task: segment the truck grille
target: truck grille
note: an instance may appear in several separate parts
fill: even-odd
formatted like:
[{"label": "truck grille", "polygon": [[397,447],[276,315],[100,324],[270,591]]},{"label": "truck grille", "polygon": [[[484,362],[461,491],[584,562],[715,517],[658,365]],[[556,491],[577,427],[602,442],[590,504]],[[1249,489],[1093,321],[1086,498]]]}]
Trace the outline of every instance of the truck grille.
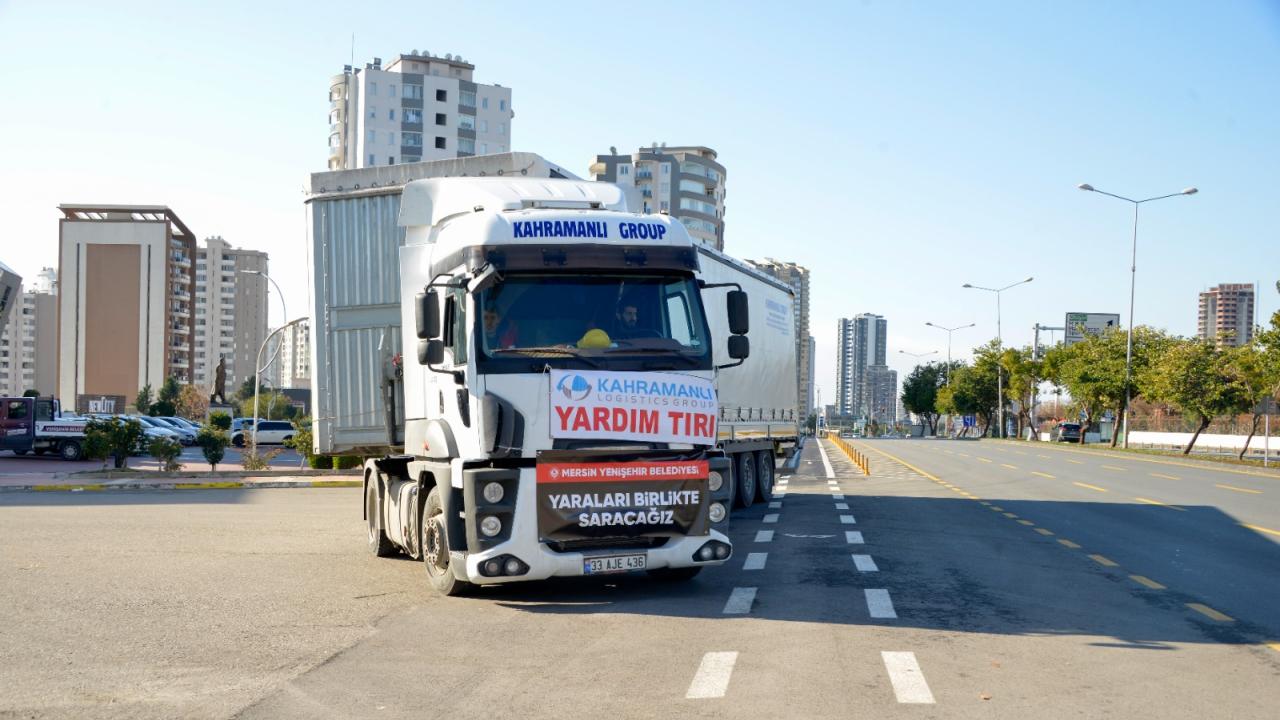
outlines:
[{"label": "truck grille", "polygon": [[576,540],[549,542],[548,547],[556,552],[562,553],[606,549],[612,550],[619,549],[648,549],[662,547],[668,542],[669,538],[665,537],[605,537]]}]

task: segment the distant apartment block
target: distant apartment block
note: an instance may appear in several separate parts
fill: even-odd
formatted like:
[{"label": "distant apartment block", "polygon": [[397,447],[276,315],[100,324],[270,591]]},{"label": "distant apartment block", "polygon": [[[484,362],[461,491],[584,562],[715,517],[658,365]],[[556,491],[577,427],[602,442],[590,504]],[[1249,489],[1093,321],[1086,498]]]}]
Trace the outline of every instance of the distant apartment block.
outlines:
[{"label": "distant apartment block", "polygon": [[309,322],[302,322],[285,330],[282,334],[280,353],[277,360],[278,368],[277,387],[284,389],[306,389],[310,387],[310,335]]},{"label": "distant apartment block", "polygon": [[232,393],[247,379],[252,379],[258,351],[267,334],[268,314],[268,257],[265,252],[235,248],[221,237],[210,237],[197,249],[195,284],[195,384],[207,393],[211,391],[219,362],[225,359],[225,392]]},{"label": "distant apartment block", "polygon": [[1250,343],[1253,336],[1255,308],[1255,289],[1253,284],[1239,283],[1235,284],[1221,284],[1199,294],[1198,329],[1198,338],[1215,342],[1219,346],[1241,346]]},{"label": "distant apartment block", "polygon": [[19,301],[12,309],[9,324],[0,335],[0,395],[17,396],[34,389],[43,396],[54,395],[57,390],[57,323],[56,272],[51,268],[44,268],[38,276],[34,286],[21,292]]},{"label": "distant apartment block", "polygon": [[188,384],[193,377],[195,331],[194,316],[195,236],[169,207],[154,205],[63,205],[58,206],[63,216],[59,221],[58,364],[58,394],[69,407],[83,397],[116,396],[131,404],[141,386],[160,387],[168,376]]},{"label": "distant apartment block", "polygon": [[328,170],[343,170],[510,152],[512,111],[510,87],[477,83],[472,79],[475,66],[450,53],[442,57],[416,51],[396,56],[384,68],[380,57],[360,68],[345,67],[343,73],[330,78]]},{"label": "distant apartment block", "polygon": [[871,416],[870,393],[865,389],[867,368],[886,365],[887,345],[887,321],[883,316],[867,313],[850,318],[839,319],[837,358],[837,410],[840,415],[867,418]]},{"label": "distant apartment block", "polygon": [[811,350],[811,339],[809,332],[810,299],[809,297],[810,273],[808,269],[795,263],[767,258],[763,261],[746,261],[752,266],[790,286],[795,294],[793,306],[793,319],[796,330],[796,350],[797,394],[798,401],[797,416],[803,422],[813,410],[813,378]]},{"label": "distant apartment block", "polygon": [[869,365],[864,372],[860,404],[863,410],[859,415],[882,424],[891,424],[896,422],[898,405],[897,386],[897,372],[884,365]]},{"label": "distant apartment block", "polygon": [[630,155],[620,155],[611,147],[609,155],[597,155],[589,169],[590,179],[618,184],[627,195],[629,207],[643,213],[666,213],[680,220],[694,238],[719,249],[724,250],[725,168],[717,160],[717,153],[709,147],[695,146],[668,147],[664,145],[642,148]]}]

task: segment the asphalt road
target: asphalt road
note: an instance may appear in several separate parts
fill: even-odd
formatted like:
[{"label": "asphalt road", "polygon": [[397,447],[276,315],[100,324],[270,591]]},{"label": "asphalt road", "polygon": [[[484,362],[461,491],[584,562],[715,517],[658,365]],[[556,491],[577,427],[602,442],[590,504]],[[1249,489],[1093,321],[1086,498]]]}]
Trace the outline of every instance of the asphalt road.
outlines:
[{"label": "asphalt road", "polygon": [[[960,717],[1273,717],[1280,693],[1280,632],[1274,605],[1280,539],[1238,524],[1276,527],[1276,516],[1256,502],[1278,491],[1258,477],[1262,495],[1225,494],[1219,503],[1192,504],[1196,495],[1157,494],[1136,471],[1090,468],[1091,459],[988,443],[911,440],[866,442],[873,475],[864,478],[833,446],[810,444],[775,507],[758,506],[734,518],[734,559],[688,583],[671,585],[631,577],[507,586],[467,598],[438,598],[428,591],[418,563],[366,556],[357,489],[0,495],[0,605],[11,609],[0,631],[0,667],[0,716],[325,718],[366,717]],[[1164,483],[1193,486],[1191,470],[1170,468]],[[920,474],[877,452],[897,456],[933,477]],[[1179,509],[1139,502],[1134,497],[1180,505]]]},{"label": "asphalt road", "polygon": [[[10,451],[0,451],[0,477],[41,475],[48,476],[84,471],[101,470],[102,461],[85,460],[68,462],[54,455],[40,455],[28,454],[20,456]],[[299,468],[300,457],[295,450],[281,446],[264,446],[260,448],[265,452],[279,450],[279,454],[270,460],[270,467],[280,469]],[[187,471],[206,471],[210,469],[199,447],[184,447],[179,461]],[[236,447],[228,446],[223,461],[218,466],[220,470],[241,469],[241,453]],[[137,469],[156,469],[158,462],[150,456],[136,456],[129,459],[129,467]]]}]

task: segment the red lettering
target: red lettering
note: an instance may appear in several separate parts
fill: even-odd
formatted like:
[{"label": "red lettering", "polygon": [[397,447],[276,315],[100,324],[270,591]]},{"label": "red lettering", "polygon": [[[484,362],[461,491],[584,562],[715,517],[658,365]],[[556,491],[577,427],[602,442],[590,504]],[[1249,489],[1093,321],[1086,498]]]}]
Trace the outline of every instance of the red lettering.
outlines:
[{"label": "red lettering", "polygon": [[629,426],[627,415],[627,410],[624,408],[614,408],[612,413],[613,431],[625,431]]},{"label": "red lettering", "polygon": [[708,427],[708,437],[714,441],[717,437],[717,418],[713,413],[707,416],[709,420]]},{"label": "red lettering", "polygon": [[577,407],[574,418],[573,431],[584,430],[590,430],[590,419],[585,407]]},{"label": "red lettering", "polygon": [[560,429],[564,430],[568,428],[568,420],[574,408],[557,406],[555,409],[560,421]]},{"label": "red lettering", "polygon": [[648,411],[640,411],[639,414],[637,431],[641,434],[658,434],[659,418],[658,411],[654,410]]},{"label": "red lettering", "polygon": [[594,430],[598,431],[602,430],[609,431],[609,409],[604,407],[594,407],[593,414]]},{"label": "red lettering", "polygon": [[667,415],[671,420],[671,434],[675,435],[679,435],[679,420],[682,413],[675,411],[668,411]]},{"label": "red lettering", "polygon": [[693,434],[699,436],[707,436],[707,416],[703,414],[696,414],[693,418]]}]

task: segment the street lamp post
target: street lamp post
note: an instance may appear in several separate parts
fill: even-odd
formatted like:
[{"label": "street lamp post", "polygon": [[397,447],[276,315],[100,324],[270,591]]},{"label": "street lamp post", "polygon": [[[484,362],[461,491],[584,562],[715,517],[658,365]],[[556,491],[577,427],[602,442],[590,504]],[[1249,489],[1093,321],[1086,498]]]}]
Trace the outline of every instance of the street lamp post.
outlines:
[{"label": "street lamp post", "polygon": [[[966,283],[962,287],[968,289],[977,289],[992,292],[997,296],[997,336],[999,348],[1003,349],[1001,322],[1001,306],[1000,297],[1002,292],[1022,284],[1030,283],[1035,278],[1029,277],[1024,280],[1016,282],[1001,288],[989,288]],[[999,437],[1005,437],[1004,409],[1003,400],[1003,374],[998,358],[996,363],[998,386],[998,409]]]},{"label": "street lamp post", "polygon": [[[286,327],[294,323],[290,323],[269,334],[261,346],[255,363],[254,390],[254,401],[253,428],[251,432],[255,454],[256,452],[256,431],[258,422],[259,386],[260,375],[267,369],[261,366],[261,354],[268,341]],[[282,305],[282,318],[288,318],[286,301],[278,283],[265,272],[257,270],[239,270],[240,274],[253,275],[264,277],[274,286]],[[280,346],[277,347],[267,364],[267,368],[274,363],[279,354]]]},{"label": "street lamp post", "polygon": [[1134,214],[1131,257],[1131,276],[1129,318],[1126,347],[1125,400],[1122,423],[1124,439],[1123,447],[1127,449],[1129,434],[1128,430],[1129,408],[1131,397],[1131,372],[1133,337],[1135,288],[1136,274],[1136,248],[1138,227],[1139,207],[1145,203],[1179,196],[1196,194],[1199,190],[1193,186],[1176,193],[1136,200],[1099,190],[1087,183],[1082,183],[1077,186],[1080,190],[1094,192],[1133,204]]},{"label": "street lamp post", "polygon": [[[947,344],[947,364],[944,370],[945,374],[946,384],[949,388],[950,382],[950,367],[952,363],[952,336],[953,332],[963,329],[975,327],[977,323],[972,323],[952,328],[945,327],[926,321],[926,325],[946,332],[948,337]],[[950,430],[950,413],[948,413],[944,425],[944,433],[949,436]]]},{"label": "street lamp post", "polygon": [[259,394],[261,373],[266,369],[262,366],[262,354],[272,338],[289,328],[302,322],[306,322],[308,318],[304,316],[288,322],[270,333],[263,341],[258,351],[255,362],[253,427],[251,433],[253,449],[256,456],[256,435],[258,427]]}]

